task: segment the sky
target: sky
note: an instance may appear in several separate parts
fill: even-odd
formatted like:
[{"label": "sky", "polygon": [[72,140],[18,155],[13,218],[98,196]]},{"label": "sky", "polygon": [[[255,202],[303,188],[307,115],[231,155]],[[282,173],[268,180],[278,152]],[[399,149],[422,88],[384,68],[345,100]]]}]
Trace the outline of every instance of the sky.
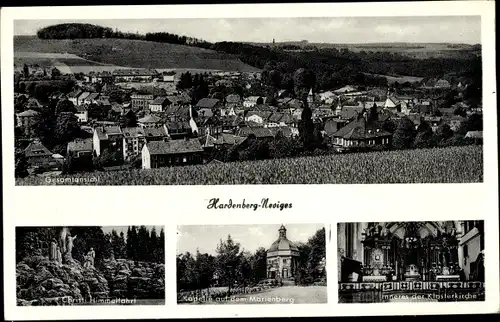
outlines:
[{"label": "sky", "polygon": [[277,42],[306,40],[310,42],[333,43],[345,44],[350,43],[373,43],[396,42],[425,43],[454,43],[477,44],[481,43],[480,16],[445,16],[423,17],[415,16],[411,17],[350,17],[316,18],[233,18],[164,19],[89,20],[14,20],[14,35],[34,35],[38,29],[55,24],[72,22],[89,23],[118,29],[123,32],[138,32],[142,34],[149,32],[167,32],[206,40],[211,42],[224,41],[262,42],[270,43],[274,37]]},{"label": "sky", "polygon": [[[214,255],[216,254],[216,248],[221,239],[226,240],[229,234],[235,242],[240,243],[240,248],[253,253],[260,247],[269,248],[273,242],[277,240],[279,235],[278,230],[281,224],[275,225],[227,225],[225,226],[217,225],[190,226],[192,225],[178,227],[177,238],[178,238],[177,247],[177,254],[188,252],[195,253],[198,248],[201,253],[208,253]],[[287,238],[294,243],[305,242],[316,233],[316,231],[324,227],[324,224],[284,224],[287,231]]]},{"label": "sky", "polygon": [[[126,239],[127,234],[127,230],[129,226],[102,226],[101,229],[102,229],[104,233],[111,233],[113,229],[117,231],[118,235],[119,235],[121,231],[123,231]],[[145,226],[149,231],[154,227],[155,227],[157,235],[159,236],[160,232],[163,227],[164,226]],[[136,226],[139,227],[139,226],[140,225]]]}]

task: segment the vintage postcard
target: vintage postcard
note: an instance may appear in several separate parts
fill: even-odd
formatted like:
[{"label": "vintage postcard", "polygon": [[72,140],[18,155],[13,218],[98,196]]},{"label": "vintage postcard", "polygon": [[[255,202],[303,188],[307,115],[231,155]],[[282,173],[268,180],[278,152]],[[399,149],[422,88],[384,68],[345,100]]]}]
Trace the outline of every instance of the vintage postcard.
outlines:
[{"label": "vintage postcard", "polygon": [[497,115],[495,61],[495,3],[490,1],[428,2],[103,6],[1,8],[2,131],[5,311],[8,320],[103,319],[353,316],[490,313],[499,311],[499,263],[496,255],[499,248]]}]

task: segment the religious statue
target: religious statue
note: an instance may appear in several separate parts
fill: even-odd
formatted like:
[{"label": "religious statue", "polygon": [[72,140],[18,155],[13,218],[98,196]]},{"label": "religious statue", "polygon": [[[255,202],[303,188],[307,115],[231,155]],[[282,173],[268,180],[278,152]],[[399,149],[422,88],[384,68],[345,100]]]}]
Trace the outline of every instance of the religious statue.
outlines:
[{"label": "religious statue", "polygon": [[66,239],[66,254],[68,254],[71,258],[72,253],[72,249],[74,244],[74,238],[75,240],[77,236],[76,235],[73,237],[69,234],[67,234]]},{"label": "religious statue", "polygon": [[50,242],[49,255],[49,260],[52,261],[57,261],[57,247],[58,249],[57,243],[55,239],[52,239],[51,244]]},{"label": "religious statue", "polygon": [[91,248],[89,252],[84,256],[84,268],[89,268],[94,267],[94,264],[95,252],[93,248]]},{"label": "religious statue", "polygon": [[56,261],[60,264],[62,264],[62,256],[61,251],[59,247],[57,247],[56,254]]},{"label": "religious statue", "polygon": [[59,235],[59,243],[60,249],[63,254],[66,253],[66,248],[67,236],[69,233],[69,229],[65,227],[63,227],[60,232]]}]

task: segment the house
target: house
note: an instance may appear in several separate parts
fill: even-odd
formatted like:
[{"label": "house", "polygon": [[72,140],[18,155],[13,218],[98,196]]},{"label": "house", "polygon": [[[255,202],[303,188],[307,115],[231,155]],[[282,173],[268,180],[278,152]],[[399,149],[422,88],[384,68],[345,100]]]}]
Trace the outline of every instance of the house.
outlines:
[{"label": "house", "polygon": [[50,169],[56,170],[60,169],[62,165],[59,159],[54,158],[54,154],[38,141],[34,141],[28,145],[24,151],[25,156],[29,167],[49,170]]},{"label": "house", "polygon": [[385,102],[384,107],[384,108],[389,110],[393,112],[401,112],[401,103],[397,98],[393,97],[388,97]]},{"label": "house", "polygon": [[191,117],[191,107],[184,107],[176,105],[175,105],[168,107],[165,112],[165,116],[166,115],[168,120],[173,121],[186,121],[190,119]]},{"label": "house", "polygon": [[115,82],[128,81],[126,82],[135,81],[152,81],[158,74],[157,70],[151,69],[120,69],[118,70],[114,70],[112,73]]},{"label": "house", "polygon": [[152,95],[145,95],[133,94],[135,95],[131,95],[131,108],[139,110],[146,110],[149,108],[149,104],[154,100],[154,96]]},{"label": "house", "polygon": [[205,152],[206,151],[210,151],[214,149],[214,144],[216,140],[217,139],[209,134],[207,134],[198,138],[201,145]]},{"label": "house", "polygon": [[164,126],[155,128],[144,128],[142,129],[144,133],[145,140],[148,142],[153,141],[159,141],[166,140],[168,137],[168,131],[165,125]]},{"label": "house", "polygon": [[278,100],[279,105],[286,108],[295,109],[302,108],[303,106],[303,102],[297,99],[291,98],[286,98],[282,100]]},{"label": "house", "polygon": [[362,114],[365,109],[364,106],[360,106],[359,105],[355,106],[343,106],[341,107],[340,116],[341,119],[348,120],[354,119],[357,115]]},{"label": "house", "polygon": [[443,79],[438,79],[434,85],[434,88],[447,89],[451,88],[451,85],[449,81]]},{"label": "house", "polygon": [[239,95],[235,94],[230,94],[226,96],[225,101],[225,107],[228,108],[237,106],[241,104],[242,102],[241,98]]},{"label": "house", "polygon": [[175,122],[169,122],[165,123],[165,127],[169,136],[172,140],[181,139],[183,139],[191,136],[194,131],[192,129],[189,123],[190,122],[182,121],[179,121]]},{"label": "house", "polygon": [[226,148],[243,145],[242,144],[247,140],[247,137],[243,137],[231,134],[225,133],[221,133],[215,137],[215,141],[213,142],[214,148],[218,149],[222,148]]},{"label": "house", "polygon": [[172,104],[172,102],[165,96],[159,96],[149,103],[149,110],[152,112],[163,112],[168,106]]},{"label": "house", "polygon": [[418,128],[423,121],[425,120],[423,116],[418,114],[414,114],[412,115],[408,115],[407,117],[414,123],[415,129],[419,129]]},{"label": "house", "polygon": [[356,92],[357,90],[357,88],[353,86],[349,85],[348,85],[333,91],[335,95],[340,95],[352,92]]},{"label": "house", "polygon": [[145,128],[159,127],[162,123],[162,119],[159,117],[154,115],[148,114],[150,115],[147,115],[142,118],[140,118],[137,122],[140,127]]},{"label": "house", "polygon": [[200,108],[197,112],[199,118],[209,118],[214,116],[213,110],[209,108]]},{"label": "house", "polygon": [[88,122],[88,110],[86,105],[77,105],[76,107],[75,105],[76,112],[74,113],[77,118],[78,118],[78,122],[81,124],[84,124]]},{"label": "house", "polygon": [[123,159],[127,161],[140,154],[143,146],[146,142],[144,129],[140,127],[126,127],[121,129],[123,134]]},{"label": "house", "polygon": [[260,96],[251,96],[246,98],[245,98],[243,102],[243,107],[248,108],[250,108],[258,104],[264,104],[266,99]]},{"label": "house", "polygon": [[69,156],[70,155],[74,158],[80,158],[85,157],[90,158],[90,161],[92,161],[93,151],[93,139],[91,138],[88,138],[84,139],[78,139],[68,142],[67,148],[67,152]]},{"label": "house", "polygon": [[38,122],[39,117],[40,113],[36,111],[30,109],[16,114],[17,124],[18,128],[19,126],[27,136],[36,134],[35,133],[35,127]]},{"label": "house", "polygon": [[76,105],[79,105],[84,104],[85,99],[92,93],[90,92],[82,92],[77,98],[76,103],[77,101]]},{"label": "house", "polygon": [[344,126],[348,123],[348,121],[337,118],[328,118],[324,123],[324,130],[327,136],[331,136],[332,135],[338,131]]},{"label": "house", "polygon": [[441,117],[433,116],[424,116],[424,121],[428,123],[431,127],[434,132],[441,123],[442,121],[442,119]]},{"label": "house", "polygon": [[202,98],[201,101],[200,99],[196,105],[196,108],[197,110],[202,109],[209,109],[213,111],[216,109],[220,108],[222,104],[221,103],[219,99],[211,98]]},{"label": "house", "polygon": [[88,81],[95,84],[95,83],[106,84],[113,83],[113,76],[110,72],[104,71],[102,72],[93,72],[89,73],[89,79]]},{"label": "house", "polygon": [[93,147],[95,156],[100,156],[105,149],[110,153],[116,153],[121,156],[123,153],[123,133],[119,126],[114,125],[112,126],[98,126],[94,128],[93,139]]},{"label": "house", "polygon": [[178,165],[201,164],[203,163],[203,153],[204,151],[198,139],[184,139],[186,140],[155,141],[147,142],[142,149],[142,168],[147,169]]},{"label": "house", "polygon": [[220,116],[236,116],[236,112],[234,108],[235,107],[229,106],[228,108],[226,104],[226,107],[220,109]]},{"label": "house", "polygon": [[468,131],[465,136],[465,138],[483,139],[483,131]]},{"label": "house", "polygon": [[337,96],[333,91],[327,91],[319,93],[319,97],[322,103],[325,104],[333,104]]},{"label": "house", "polygon": [[168,82],[173,83],[175,82],[175,78],[176,74],[175,71],[166,71],[162,73],[162,78],[163,82]]},{"label": "house", "polygon": [[88,169],[92,168],[93,164],[93,138],[88,138],[86,139],[77,139],[68,143],[67,148],[67,155],[71,157],[71,165],[73,169],[79,170]]},{"label": "house", "polygon": [[381,122],[369,122],[366,118],[366,112],[364,115],[360,115],[354,120],[349,123],[334,134],[330,136],[330,142],[336,150],[340,152],[353,150],[364,149],[386,148],[390,146],[392,139],[392,134],[383,130]]},{"label": "house", "polygon": [[68,100],[74,104],[72,105],[78,106],[76,105],[79,105],[78,97],[84,92],[81,90],[77,90],[68,94]]},{"label": "house", "polygon": [[245,117],[245,121],[248,122],[254,122],[260,125],[263,125],[268,119],[272,114],[272,112],[251,111],[250,111],[249,111]]},{"label": "house", "polygon": [[293,126],[295,122],[291,114],[278,112],[275,112],[270,115],[266,122],[265,127],[284,127],[289,125]]}]

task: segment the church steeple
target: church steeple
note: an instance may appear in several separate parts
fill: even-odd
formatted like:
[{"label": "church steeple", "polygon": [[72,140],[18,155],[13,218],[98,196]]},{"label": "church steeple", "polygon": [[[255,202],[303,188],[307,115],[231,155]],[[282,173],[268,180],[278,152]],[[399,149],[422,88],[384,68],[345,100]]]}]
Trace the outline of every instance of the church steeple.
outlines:
[{"label": "church steeple", "polygon": [[286,238],[286,229],[283,224],[282,224],[279,230],[279,237],[282,238]]}]

